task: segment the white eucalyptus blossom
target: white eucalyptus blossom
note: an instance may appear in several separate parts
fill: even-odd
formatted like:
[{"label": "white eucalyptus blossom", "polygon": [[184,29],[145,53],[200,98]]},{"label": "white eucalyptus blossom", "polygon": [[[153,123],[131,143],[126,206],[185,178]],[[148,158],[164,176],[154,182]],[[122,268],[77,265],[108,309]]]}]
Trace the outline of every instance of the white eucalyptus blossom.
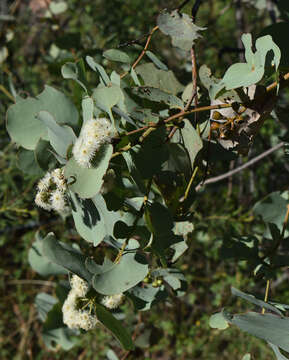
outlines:
[{"label": "white eucalyptus blossom", "polygon": [[50,195],[50,200],[53,211],[54,210],[61,213],[62,212],[66,212],[67,210],[67,208],[65,196],[63,192],[61,190],[57,189],[53,191],[52,191]]},{"label": "white eucalyptus blossom", "polygon": [[102,303],[106,308],[113,309],[117,308],[122,302],[124,298],[123,292],[119,294],[112,295],[110,296],[106,296],[102,299]]},{"label": "white eucalyptus blossom", "polygon": [[61,214],[67,214],[70,210],[67,204],[65,193],[67,187],[65,178],[62,169],[59,168],[52,171],[51,173],[49,172],[38,182],[37,187],[38,191],[35,198],[35,203],[39,206],[48,211],[53,210],[57,211]]},{"label": "white eucalyptus blossom", "polygon": [[43,191],[36,193],[35,201],[36,205],[44,209],[44,210],[51,211],[52,209],[52,207],[49,201],[49,197],[48,200],[48,201],[43,200],[46,198],[44,191]]},{"label": "white eucalyptus blossom", "polygon": [[73,147],[72,152],[75,159],[78,164],[83,167],[87,168],[91,167],[91,163],[95,155],[101,146],[102,144],[109,143],[115,134],[114,128],[110,122],[105,118],[98,118],[96,119],[91,119],[85,122],[82,127],[80,134]]},{"label": "white eucalyptus blossom", "polygon": [[37,187],[39,191],[43,191],[48,190],[48,189],[51,185],[51,175],[49,172],[41,179],[40,180],[37,185]]},{"label": "white eucalyptus blossom", "polygon": [[56,185],[58,189],[64,192],[67,188],[66,181],[64,176],[63,169],[59,168],[55,169],[54,169],[51,174],[52,180]]},{"label": "white eucalyptus blossom", "polygon": [[64,303],[62,308],[63,316],[63,321],[68,327],[72,329],[76,329],[81,328],[87,331],[95,328],[98,322],[96,315],[92,315],[89,311],[77,307],[78,300],[85,297],[88,290],[88,286],[87,282],[86,282],[76,275],[73,275],[71,281],[71,289]]},{"label": "white eucalyptus blossom", "polygon": [[71,287],[74,291],[75,294],[79,297],[84,297],[86,294],[88,290],[88,286],[87,282],[78,276],[77,275],[73,275],[70,281]]}]

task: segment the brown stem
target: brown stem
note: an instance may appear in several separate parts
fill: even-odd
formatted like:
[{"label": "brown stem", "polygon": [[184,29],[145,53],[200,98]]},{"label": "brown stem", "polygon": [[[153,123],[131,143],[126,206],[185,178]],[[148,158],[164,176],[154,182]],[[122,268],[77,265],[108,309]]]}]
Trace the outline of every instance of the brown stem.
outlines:
[{"label": "brown stem", "polygon": [[[144,48],[141,53],[136,60],[132,66],[132,69],[134,69],[138,64],[141,60],[145,54],[147,50],[153,34],[159,27],[157,26],[155,26],[150,33],[148,37]],[[120,76],[121,79],[125,77],[129,72],[126,72],[121,75]]]}]

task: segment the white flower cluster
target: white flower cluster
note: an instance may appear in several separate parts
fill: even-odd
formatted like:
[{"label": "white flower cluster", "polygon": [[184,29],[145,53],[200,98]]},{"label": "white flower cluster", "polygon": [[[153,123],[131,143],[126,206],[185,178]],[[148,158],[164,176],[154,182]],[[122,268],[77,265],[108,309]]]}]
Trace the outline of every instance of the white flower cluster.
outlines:
[{"label": "white flower cluster", "polygon": [[95,328],[98,321],[97,317],[89,313],[88,311],[79,309],[77,307],[77,300],[80,298],[84,298],[88,290],[88,285],[86,282],[76,275],[73,275],[71,281],[70,280],[71,285],[71,289],[64,303],[62,308],[63,316],[63,321],[68,327],[72,329],[76,329],[81,328],[87,331]]},{"label": "white flower cluster", "polygon": [[106,296],[102,299],[102,303],[106,308],[113,309],[117,308],[122,302],[124,298],[124,296],[121,292],[120,294],[110,295],[112,296]]},{"label": "white flower cluster", "polygon": [[91,167],[91,163],[97,151],[98,151],[102,144],[109,143],[115,134],[114,128],[110,122],[105,118],[98,118],[96,119],[91,119],[85,122],[82,127],[80,134],[73,147],[72,152],[75,159],[78,164],[83,167],[87,168]]},{"label": "white flower cluster", "polygon": [[44,209],[49,211],[54,210],[60,213],[69,213],[69,208],[67,205],[65,194],[67,187],[64,175],[62,169],[59,168],[52,171],[51,173],[49,172],[38,182],[37,187],[38,191],[35,198],[35,204]]}]

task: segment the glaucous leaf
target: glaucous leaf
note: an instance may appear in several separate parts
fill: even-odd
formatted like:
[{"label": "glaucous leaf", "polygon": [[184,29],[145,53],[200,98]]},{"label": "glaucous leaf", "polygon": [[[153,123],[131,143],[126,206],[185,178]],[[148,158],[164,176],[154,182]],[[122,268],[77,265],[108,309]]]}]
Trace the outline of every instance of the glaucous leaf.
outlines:
[{"label": "glaucous leaf", "polygon": [[278,316],[271,314],[267,313],[263,314],[254,312],[248,312],[250,313],[242,314],[238,315],[228,316],[227,320],[238,327],[242,330],[248,333],[264,340],[275,345],[288,352],[289,350],[289,340],[288,336],[289,328],[289,318],[287,317],[282,318]]},{"label": "glaucous leaf", "polygon": [[130,252],[128,253],[124,253],[120,259],[119,263],[115,264],[107,271],[101,274],[97,274],[93,276],[92,284],[95,290],[100,293],[104,295],[110,295],[122,293],[133,287],[138,283],[144,279],[148,272],[148,265],[145,258],[141,255],[137,253]]},{"label": "glaucous leaf", "polygon": [[265,308],[270,311],[274,312],[281,316],[283,316],[281,312],[275,306],[271,305],[266,302],[262,300],[257,299],[254,295],[248,294],[245,293],[233,287],[231,289],[232,294],[241,298],[256,305],[260,307]]},{"label": "glaucous leaf", "polygon": [[79,72],[77,64],[69,62],[67,62],[62,66],[61,71],[63,78],[67,79],[71,79],[75,81],[83,88],[86,93],[87,91],[87,89],[85,85],[79,78]]},{"label": "glaucous leaf", "polygon": [[84,238],[87,241],[92,243],[96,246],[107,236],[112,236],[113,232],[114,224],[120,219],[120,215],[116,212],[110,211],[107,210],[106,204],[103,198],[100,194],[95,195],[92,199],[82,199],[72,192],[70,192],[71,197],[72,213],[76,229],[80,236]]},{"label": "glaucous leaf", "polygon": [[134,349],[134,345],[130,336],[127,330],[124,326],[122,326],[121,322],[114,317],[108,310],[106,310],[104,306],[97,304],[95,304],[95,311],[98,319],[112,334],[120,343],[125,350],[132,350]]},{"label": "glaucous leaf", "polygon": [[38,176],[43,174],[43,171],[38,164],[35,158],[35,154],[34,151],[28,150],[21,148],[20,148],[17,154],[17,166],[25,173],[31,175],[38,175]]},{"label": "glaucous leaf", "polygon": [[157,23],[161,31],[165,34],[170,36],[172,41],[172,45],[186,51],[190,51],[194,43],[197,38],[201,37],[198,33],[198,31],[205,30],[205,28],[202,28],[195,25],[191,17],[184,13],[180,14],[177,9],[169,13],[164,11],[159,15],[157,19]]},{"label": "glaucous leaf", "polygon": [[107,59],[113,61],[124,63],[130,63],[131,61],[129,55],[122,51],[117,49],[110,49],[103,52],[103,56]]},{"label": "glaucous leaf", "polygon": [[158,58],[155,54],[148,50],[145,53],[146,56],[154,63],[156,67],[162,70],[167,71],[168,71],[168,67],[161,61]]},{"label": "glaucous leaf", "polygon": [[43,253],[43,248],[42,250],[43,242],[44,240],[38,237],[29,250],[28,255],[28,260],[30,264],[34,271],[43,276],[49,276],[54,275],[67,274],[67,270],[62,266],[50,261]]},{"label": "glaucous leaf", "polygon": [[[288,192],[283,192],[277,191],[268,195],[263,199],[256,203],[253,208],[253,212],[255,216],[261,216],[262,220],[266,223],[273,223],[278,227],[281,232],[282,230],[283,224],[285,217],[287,209],[288,199]],[[268,231],[268,235],[271,236]]]},{"label": "glaucous leaf", "polygon": [[243,34],[242,39],[245,49],[245,53],[246,63],[241,63],[233,64],[226,72],[222,80],[224,87],[228,90],[237,88],[242,87],[247,87],[254,84],[258,83],[263,77],[265,69],[265,63],[268,52],[272,50],[274,55],[273,60],[277,71],[280,62],[281,54],[279,47],[275,44],[270,35],[267,35],[257,39],[256,44],[256,51],[257,52],[253,53],[252,48],[252,38],[251,34]]},{"label": "glaucous leaf", "polygon": [[162,69],[157,69],[153,63],[147,63],[137,66],[135,70],[137,74],[141,76],[146,86],[151,87],[157,88],[165,92],[175,95],[184,89],[183,87],[177,79],[174,74],[171,70],[167,71],[161,70]]},{"label": "glaucous leaf", "polygon": [[38,293],[35,298],[35,305],[40,319],[43,323],[46,320],[47,314],[53,307],[57,302],[57,299],[54,297],[46,293],[40,292],[42,293]]},{"label": "glaucous leaf", "polygon": [[165,92],[159,89],[158,89],[151,87],[144,86],[140,86],[132,89],[132,93],[142,98],[144,98],[154,102],[163,103],[167,105],[172,109],[174,108],[179,109],[183,109],[184,107],[183,101],[174,95]]},{"label": "glaucous leaf", "polygon": [[92,96],[95,102],[96,106],[105,111],[109,113],[112,107],[118,103],[124,100],[124,97],[121,89],[118,85],[114,84],[111,84],[111,85],[107,87],[102,85],[100,85],[93,91],[93,95]]},{"label": "glaucous leaf", "polygon": [[63,93],[51,87],[46,85],[44,91],[35,98],[28,97],[28,98],[20,100],[15,104],[9,107],[7,114],[7,130],[12,140],[23,147],[29,150],[34,150],[40,138],[44,140],[48,140],[48,135],[47,128],[44,123],[39,120],[36,116],[40,111],[48,111],[54,118],[58,124],[65,124],[73,126],[77,125],[78,121],[78,114],[75,106]]},{"label": "glaucous leaf", "polygon": [[43,240],[42,248],[42,252],[45,257],[52,262],[61,266],[73,273],[84,279],[88,282],[90,282],[92,275],[87,270],[85,266],[85,256],[80,253],[70,246],[66,244],[59,242],[55,237],[53,233],[49,233]]},{"label": "glaucous leaf", "polygon": [[76,136],[73,131],[71,127],[67,126],[68,125],[61,126],[56,122],[54,117],[50,113],[46,111],[41,111],[37,114],[37,118],[44,123],[47,128],[48,134],[48,138],[51,145],[57,153],[59,155],[64,158],[68,158],[67,157],[68,148],[76,141]]},{"label": "glaucous leaf", "polygon": [[78,194],[82,198],[90,198],[96,195],[100,190],[103,183],[103,177],[107,171],[113,150],[112,145],[108,144],[104,144],[99,150],[96,154],[93,160],[91,168],[86,168],[82,167],[77,163],[73,157],[68,161],[64,169],[64,174],[68,182],[70,190]]},{"label": "glaucous leaf", "polygon": [[185,120],[184,122],[184,126],[181,130],[181,132],[183,139],[184,145],[188,153],[191,161],[191,165],[193,169],[195,159],[200,150],[202,149],[203,145],[202,139],[200,137],[197,131],[190,122],[189,120]]},{"label": "glaucous leaf", "polygon": [[225,330],[229,326],[227,321],[223,315],[222,311],[217,313],[212,315],[209,320],[209,324],[211,328],[215,328],[221,330]]},{"label": "glaucous leaf", "polygon": [[90,56],[86,56],[86,61],[88,65],[89,65],[91,69],[99,73],[100,76],[105,86],[106,85],[110,84],[110,79],[105,70],[100,64],[96,63],[92,57]]}]

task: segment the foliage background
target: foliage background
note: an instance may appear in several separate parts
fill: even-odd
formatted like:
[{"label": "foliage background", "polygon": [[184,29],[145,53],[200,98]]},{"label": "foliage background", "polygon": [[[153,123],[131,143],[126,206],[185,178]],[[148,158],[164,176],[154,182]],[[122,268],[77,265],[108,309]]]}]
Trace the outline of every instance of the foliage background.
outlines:
[{"label": "foliage background", "polygon": [[[41,325],[37,318],[33,303],[36,293],[41,290],[53,293],[54,285],[53,278],[44,281],[30,269],[27,259],[27,254],[38,227],[47,232],[52,228],[59,239],[79,241],[77,234],[58,217],[52,218],[34,207],[35,184],[39,176],[32,174],[23,174],[17,156],[17,148],[10,142],[5,129],[5,111],[12,102],[10,94],[21,91],[33,95],[38,94],[46,83],[62,89],[75,100],[80,89],[71,82],[63,82],[60,75],[61,64],[69,60],[74,61],[88,54],[101,61],[101,54],[106,49],[124,46],[136,57],[139,51],[130,43],[137,39],[139,44],[144,45],[145,36],[155,25],[156,17],[163,8],[177,8],[176,1],[132,0],[123,1],[85,0],[69,0],[65,2],[67,9],[59,14],[47,13],[48,0],[13,1],[1,0],[0,7],[0,168],[1,173],[0,194],[1,299],[0,304],[0,359],[105,359],[106,350],[112,346],[121,357],[122,352],[109,334],[100,329],[86,334],[80,343],[68,353],[60,351],[53,353],[47,351],[38,335]],[[288,181],[288,166],[284,168],[283,152],[278,152],[230,180],[207,186],[195,203],[195,229],[189,241],[190,248],[177,266],[184,272],[189,284],[187,295],[168,304],[162,304],[141,315],[146,327],[140,327],[136,336],[138,346],[134,353],[129,355],[127,359],[214,359],[218,357],[225,359],[241,359],[246,352],[251,352],[254,359],[272,359],[271,350],[260,341],[233,328],[223,333],[209,328],[208,321],[210,315],[225,306],[244,306],[239,300],[230,298],[230,285],[262,295],[265,287],[264,281],[253,281],[251,272],[241,263],[222,261],[218,255],[222,241],[236,234],[246,235],[252,231],[262,233],[262,226],[252,215],[251,209],[255,202],[271,191],[287,189]],[[243,54],[239,40],[242,32],[250,32],[256,37],[264,27],[279,19],[276,6],[273,16],[268,9],[266,1],[248,1],[210,0],[202,2],[197,18],[197,24],[208,28],[196,47],[197,65],[205,63],[220,77],[229,65],[242,59]],[[182,53],[171,49],[168,38],[157,33],[151,44],[152,48],[174,71],[181,82],[185,84],[190,81],[191,71],[190,59],[185,58]],[[287,133],[287,123],[282,118],[278,122],[272,118],[266,122],[248,157],[253,157],[276,144],[279,137]],[[288,275],[286,271],[272,286],[272,297],[281,302],[288,302]],[[219,161],[209,177],[228,171],[229,163]],[[282,101],[278,105],[282,113],[286,112],[289,94],[285,92]],[[184,9],[188,14],[193,4],[191,0]],[[248,160],[239,158],[236,163]]]}]

